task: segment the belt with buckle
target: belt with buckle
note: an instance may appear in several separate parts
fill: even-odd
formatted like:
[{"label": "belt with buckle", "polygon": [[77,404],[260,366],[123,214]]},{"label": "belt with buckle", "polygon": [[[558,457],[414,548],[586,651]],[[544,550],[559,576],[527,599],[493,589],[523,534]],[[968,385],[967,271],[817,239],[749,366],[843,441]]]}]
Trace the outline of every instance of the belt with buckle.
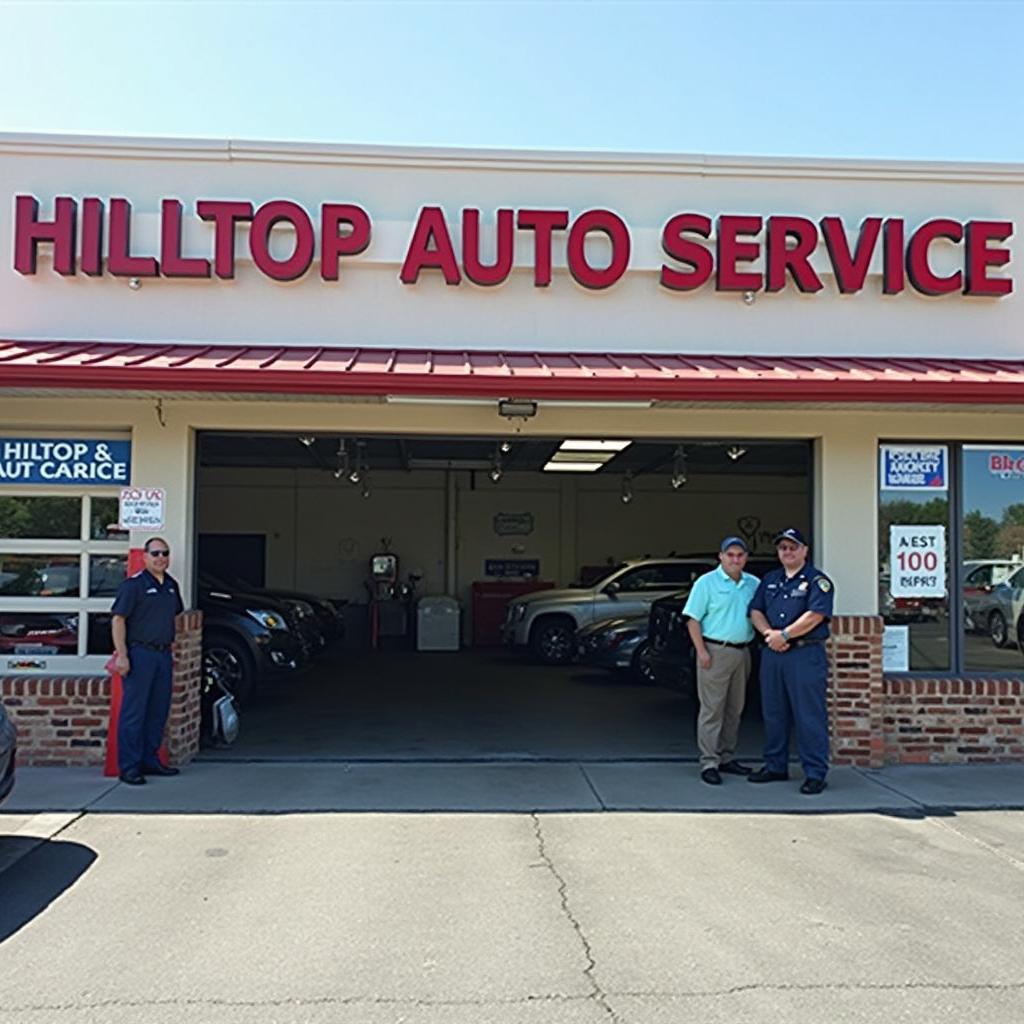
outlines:
[{"label": "belt with buckle", "polygon": [[163,644],[137,641],[130,646],[138,646],[159,652],[165,652],[171,650],[172,644]]},{"label": "belt with buckle", "polygon": [[825,643],[825,639],[821,638],[815,639],[798,638],[789,642],[791,647],[798,648],[808,646],[821,645]]},{"label": "belt with buckle", "polygon": [[746,649],[749,645],[746,643],[735,643],[704,637],[704,642],[712,644],[740,650]]}]

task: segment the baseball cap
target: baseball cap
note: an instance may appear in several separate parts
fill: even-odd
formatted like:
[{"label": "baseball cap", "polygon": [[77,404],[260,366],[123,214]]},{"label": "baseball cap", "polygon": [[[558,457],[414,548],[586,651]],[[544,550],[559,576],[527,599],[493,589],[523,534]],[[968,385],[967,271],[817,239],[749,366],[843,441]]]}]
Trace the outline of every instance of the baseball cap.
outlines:
[{"label": "baseball cap", "polygon": [[745,552],[749,551],[748,545],[743,539],[738,536],[727,536],[722,541],[719,548],[720,552],[724,552],[728,548],[732,546],[740,546]]},{"label": "baseball cap", "polygon": [[801,531],[797,528],[789,527],[781,530],[776,534],[773,540],[773,545],[777,546],[784,540],[789,540],[800,545],[806,546],[806,541]]}]

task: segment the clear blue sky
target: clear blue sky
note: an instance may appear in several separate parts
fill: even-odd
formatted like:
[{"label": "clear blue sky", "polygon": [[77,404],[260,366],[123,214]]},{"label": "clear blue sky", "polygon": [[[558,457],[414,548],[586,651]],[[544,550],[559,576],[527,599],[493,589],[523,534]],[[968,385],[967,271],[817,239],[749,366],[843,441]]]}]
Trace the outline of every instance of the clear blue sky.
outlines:
[{"label": "clear blue sky", "polygon": [[13,3],[0,1],[0,130],[409,144],[781,155],[1024,161],[1024,3],[919,2],[465,3]]}]

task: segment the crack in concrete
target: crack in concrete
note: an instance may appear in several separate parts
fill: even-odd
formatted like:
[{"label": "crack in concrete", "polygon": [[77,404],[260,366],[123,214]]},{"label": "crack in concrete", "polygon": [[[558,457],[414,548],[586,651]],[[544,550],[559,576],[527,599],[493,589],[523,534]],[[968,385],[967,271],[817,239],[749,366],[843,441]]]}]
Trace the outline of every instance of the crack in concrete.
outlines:
[{"label": "crack in concrete", "polygon": [[731,996],[754,992],[812,992],[929,991],[1024,991],[1024,982],[962,983],[918,981],[884,983],[860,982],[840,982],[805,984],[793,983],[753,983],[718,989],[671,991],[656,990],[640,991],[618,990],[607,993],[611,996],[622,998],[684,999]]},{"label": "crack in concrete", "polygon": [[530,816],[533,823],[540,858],[557,883],[562,912],[571,925],[582,947],[586,963],[583,974],[593,991],[589,997],[603,1010],[614,1024],[622,1024],[622,1019],[608,1003],[606,994],[595,976],[596,964],[591,945],[578,919],[573,912],[569,904],[567,882],[557,869],[548,853],[539,817],[535,811]]},{"label": "crack in concrete", "polygon": [[476,1007],[525,1005],[550,1002],[582,1002],[592,1000],[593,995],[573,995],[557,993],[547,993],[502,998],[454,999],[440,999],[359,995],[348,996],[296,997],[256,1000],[236,1000],[224,998],[175,998],[142,1000],[118,999],[10,1006],[2,1008],[5,1013],[51,1012],[105,1009],[109,1008],[204,1007],[245,1008],[300,1007],[363,1005],[399,1006],[408,1007]]},{"label": "crack in concrete", "polygon": [[928,818],[929,823],[949,831],[958,837],[974,844],[985,850],[1020,871],[1024,871],[1024,861],[978,837],[965,833],[946,820],[938,818]]}]

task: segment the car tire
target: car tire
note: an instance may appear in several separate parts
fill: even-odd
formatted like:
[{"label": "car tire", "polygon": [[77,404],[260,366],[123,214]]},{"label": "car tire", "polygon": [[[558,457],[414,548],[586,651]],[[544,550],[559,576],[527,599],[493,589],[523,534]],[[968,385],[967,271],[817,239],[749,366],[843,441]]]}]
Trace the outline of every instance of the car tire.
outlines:
[{"label": "car tire", "polygon": [[995,647],[1000,648],[1007,646],[1009,639],[1007,624],[1005,617],[1000,611],[996,610],[991,613],[988,620],[988,631],[990,639]]},{"label": "car tire", "polygon": [[217,674],[224,686],[236,699],[241,707],[250,702],[255,692],[255,668],[251,657],[243,642],[231,636],[218,634],[204,639],[203,646],[203,671]]},{"label": "car tire", "polygon": [[649,641],[644,640],[640,643],[634,653],[630,671],[632,680],[639,685],[650,686],[657,685],[657,679],[649,654]]},{"label": "car tire", "polygon": [[548,617],[540,620],[532,627],[530,635],[530,647],[536,658],[546,664],[555,665],[566,664],[573,660],[576,650],[576,630],[575,623],[567,617]]}]

